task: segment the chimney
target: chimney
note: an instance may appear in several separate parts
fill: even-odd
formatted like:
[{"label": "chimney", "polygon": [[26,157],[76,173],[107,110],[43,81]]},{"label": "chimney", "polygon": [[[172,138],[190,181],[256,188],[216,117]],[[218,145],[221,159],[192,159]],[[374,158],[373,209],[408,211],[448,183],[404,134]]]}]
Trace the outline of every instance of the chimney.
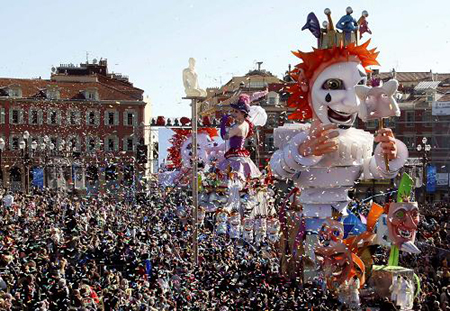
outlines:
[{"label": "chimney", "polygon": [[261,65],[264,63],[260,61],[258,63],[257,61],[258,69],[256,70],[260,71],[261,69]]},{"label": "chimney", "polygon": [[288,67],[288,72],[291,72],[291,64],[289,64]]},{"label": "chimney", "polygon": [[434,81],[434,76],[431,68],[430,71],[430,75],[431,81]]},{"label": "chimney", "polygon": [[396,71],[394,67],[392,70],[392,79],[395,79],[396,77]]}]

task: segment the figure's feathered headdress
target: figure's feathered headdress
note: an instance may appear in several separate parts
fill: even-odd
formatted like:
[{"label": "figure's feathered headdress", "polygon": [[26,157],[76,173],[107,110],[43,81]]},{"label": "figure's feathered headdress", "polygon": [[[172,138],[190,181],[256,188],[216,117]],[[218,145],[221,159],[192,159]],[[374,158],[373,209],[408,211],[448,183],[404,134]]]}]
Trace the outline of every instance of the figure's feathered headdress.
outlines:
[{"label": "figure's feathered headdress", "polygon": [[313,52],[307,52],[297,51],[292,53],[303,61],[299,65],[298,63],[290,73],[291,76],[297,83],[288,86],[287,90],[291,95],[288,100],[288,107],[296,109],[289,117],[290,119],[305,120],[312,118],[312,110],[309,103],[310,91],[309,83],[314,80],[317,75],[327,67],[337,62],[348,61],[352,58],[358,58],[365,70],[370,73],[368,66],[375,65],[379,65],[376,59],[379,53],[375,49],[368,49],[370,40],[361,45],[358,45],[358,38],[360,33],[369,32],[366,19],[368,13],[364,10],[363,17],[357,22],[349,15],[353,12],[350,7],[347,10],[347,15],[342,17],[337,24],[336,28],[342,30],[342,33],[335,30],[331,17],[331,12],[328,8],[324,11],[328,18],[328,22],[324,22],[325,29],[321,29],[317,18],[314,13],[309,13],[306,25],[301,30],[309,29],[318,40],[318,48],[313,48]]}]

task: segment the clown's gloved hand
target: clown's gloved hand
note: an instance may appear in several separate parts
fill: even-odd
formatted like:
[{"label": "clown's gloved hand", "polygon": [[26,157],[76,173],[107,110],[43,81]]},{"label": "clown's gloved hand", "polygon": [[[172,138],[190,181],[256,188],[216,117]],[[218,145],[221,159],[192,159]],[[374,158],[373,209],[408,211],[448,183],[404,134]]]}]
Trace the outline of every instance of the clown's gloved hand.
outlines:
[{"label": "clown's gloved hand", "polygon": [[225,139],[226,133],[227,135],[226,129],[229,117],[229,115],[223,115],[221,119],[220,128],[220,134],[222,139]]}]

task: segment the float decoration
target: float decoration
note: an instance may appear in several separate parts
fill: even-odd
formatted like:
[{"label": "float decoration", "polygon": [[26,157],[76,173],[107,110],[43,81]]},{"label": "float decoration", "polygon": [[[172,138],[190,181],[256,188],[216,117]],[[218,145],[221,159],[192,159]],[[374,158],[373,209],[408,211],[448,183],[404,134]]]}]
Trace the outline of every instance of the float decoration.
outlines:
[{"label": "float decoration", "polygon": [[388,213],[384,218],[380,218],[380,221],[385,221],[391,246],[389,259],[387,266],[380,266],[374,265],[371,281],[371,284],[379,296],[389,298],[399,306],[401,310],[411,310],[414,298],[420,291],[420,280],[413,270],[399,266],[399,252],[400,250],[415,254],[421,252],[414,244],[415,236],[419,219],[418,207],[416,202],[411,202],[412,192],[414,182],[408,174],[404,173],[398,189],[397,202],[388,204]]}]

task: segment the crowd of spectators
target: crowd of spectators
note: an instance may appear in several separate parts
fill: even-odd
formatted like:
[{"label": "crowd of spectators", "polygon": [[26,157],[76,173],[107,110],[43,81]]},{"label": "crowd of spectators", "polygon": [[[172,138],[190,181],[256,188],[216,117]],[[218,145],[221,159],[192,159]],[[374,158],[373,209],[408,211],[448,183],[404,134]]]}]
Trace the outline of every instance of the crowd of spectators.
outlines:
[{"label": "crowd of spectators", "polygon": [[[52,192],[37,192],[32,195],[4,193],[0,210],[0,310],[224,310],[346,310],[333,295],[312,284],[304,284],[297,279],[287,280],[280,276],[275,251],[264,245],[257,247],[214,235],[207,224],[200,229],[198,266],[192,263],[192,238],[190,226],[180,221],[176,213],[179,203],[187,204],[189,199],[180,192],[167,193],[155,187],[145,199],[131,202],[108,194],[87,198],[68,197]],[[449,255],[449,208],[444,204],[424,207],[417,242],[423,253],[419,255],[401,255],[401,263],[416,270],[422,281],[422,291],[415,304],[416,310],[447,310],[450,290],[448,265]]]}]

